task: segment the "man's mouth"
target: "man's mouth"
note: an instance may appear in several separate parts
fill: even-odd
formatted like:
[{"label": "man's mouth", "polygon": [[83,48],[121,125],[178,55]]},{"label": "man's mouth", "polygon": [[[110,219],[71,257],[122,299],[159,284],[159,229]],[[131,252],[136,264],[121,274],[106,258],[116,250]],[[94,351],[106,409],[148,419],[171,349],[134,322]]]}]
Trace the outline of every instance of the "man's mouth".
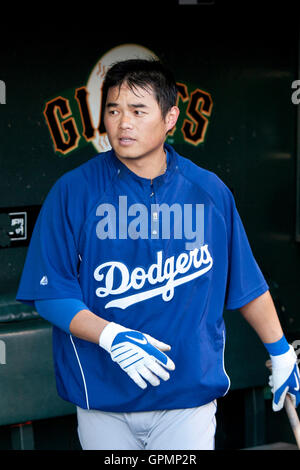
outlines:
[{"label": "man's mouth", "polygon": [[129,145],[133,143],[134,141],[135,143],[135,139],[128,137],[123,137],[119,138],[119,141],[121,145]]},{"label": "man's mouth", "polygon": [[132,142],[136,142],[134,141],[136,140],[131,137],[120,137],[119,140],[119,142],[123,143]]}]

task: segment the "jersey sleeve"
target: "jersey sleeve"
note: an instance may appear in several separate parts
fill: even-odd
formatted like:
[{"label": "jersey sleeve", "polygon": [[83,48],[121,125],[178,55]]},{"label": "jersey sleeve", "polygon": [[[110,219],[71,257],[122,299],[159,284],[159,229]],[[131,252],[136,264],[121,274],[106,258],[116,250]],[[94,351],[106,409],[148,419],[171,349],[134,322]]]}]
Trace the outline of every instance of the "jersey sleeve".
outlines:
[{"label": "jersey sleeve", "polygon": [[67,185],[61,177],[51,189],[41,209],[33,231],[17,293],[16,300],[33,305],[35,300],[63,298],[73,298],[82,300],[82,293],[79,281],[77,269],[79,261],[79,256],[73,226],[77,222],[72,220],[70,209],[72,205],[72,199],[68,193]]},{"label": "jersey sleeve", "polygon": [[69,299],[63,298],[65,299],[53,299],[39,300],[35,301],[35,307],[40,316],[42,317],[62,330],[69,334],[70,332],[69,326],[71,322],[74,317],[79,311],[88,309],[86,305],[80,300],[71,298]]},{"label": "jersey sleeve", "polygon": [[232,310],[240,308],[261,295],[267,291],[269,287],[254,256],[232,194],[229,191],[229,206],[227,210],[228,244],[229,264],[228,270],[227,289],[225,302],[225,306],[228,310]]}]

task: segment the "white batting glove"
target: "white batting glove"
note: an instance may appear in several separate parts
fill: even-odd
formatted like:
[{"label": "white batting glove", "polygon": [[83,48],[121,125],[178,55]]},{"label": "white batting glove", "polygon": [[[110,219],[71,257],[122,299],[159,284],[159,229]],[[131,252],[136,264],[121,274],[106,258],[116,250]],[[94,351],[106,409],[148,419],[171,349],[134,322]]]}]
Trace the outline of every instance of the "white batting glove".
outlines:
[{"label": "white batting glove", "polygon": [[274,411],[278,411],[282,409],[287,392],[289,394],[295,407],[297,407],[300,401],[300,393],[299,389],[300,377],[299,370],[297,364],[297,356],[291,344],[289,349],[286,353],[274,356],[270,355],[272,363],[272,374],[269,379],[269,384],[273,393],[273,398],[272,407]]},{"label": "white batting glove", "polygon": [[99,345],[106,350],[110,354],[113,361],[117,362],[120,366],[140,388],[145,389],[147,386],[146,379],[152,386],[158,386],[160,383],[159,377],[166,382],[170,377],[169,373],[164,369],[175,370],[175,365],[171,359],[161,351],[167,351],[171,349],[170,346],[136,330],[131,330],[111,321],[103,330],[99,339]]}]

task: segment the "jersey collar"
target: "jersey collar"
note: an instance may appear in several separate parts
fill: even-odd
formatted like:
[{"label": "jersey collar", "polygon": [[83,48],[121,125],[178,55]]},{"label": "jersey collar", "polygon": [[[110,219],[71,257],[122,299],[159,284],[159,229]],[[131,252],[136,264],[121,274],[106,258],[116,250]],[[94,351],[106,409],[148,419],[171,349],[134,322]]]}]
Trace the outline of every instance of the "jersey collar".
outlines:
[{"label": "jersey collar", "polygon": [[[149,187],[151,183],[150,179],[141,177],[133,172],[124,164],[118,159],[113,150],[106,153],[108,163],[111,168],[116,175],[120,178],[131,180],[142,186]],[[159,186],[168,183],[173,177],[178,168],[177,158],[177,154],[173,148],[169,144],[165,144],[164,147],[167,157],[167,168],[164,174],[158,176],[152,180],[152,184],[158,187]]]}]

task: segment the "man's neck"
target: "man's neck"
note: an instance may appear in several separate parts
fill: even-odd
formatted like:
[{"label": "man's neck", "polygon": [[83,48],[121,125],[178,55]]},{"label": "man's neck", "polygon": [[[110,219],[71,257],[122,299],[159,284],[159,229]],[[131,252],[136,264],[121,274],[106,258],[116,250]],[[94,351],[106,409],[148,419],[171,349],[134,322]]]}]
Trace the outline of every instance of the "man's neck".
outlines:
[{"label": "man's neck", "polygon": [[148,179],[152,180],[158,176],[164,174],[166,170],[167,166],[167,162],[166,153],[162,147],[161,151],[153,155],[148,155],[141,157],[133,158],[119,157],[117,154],[117,158],[133,172],[139,176]]}]

